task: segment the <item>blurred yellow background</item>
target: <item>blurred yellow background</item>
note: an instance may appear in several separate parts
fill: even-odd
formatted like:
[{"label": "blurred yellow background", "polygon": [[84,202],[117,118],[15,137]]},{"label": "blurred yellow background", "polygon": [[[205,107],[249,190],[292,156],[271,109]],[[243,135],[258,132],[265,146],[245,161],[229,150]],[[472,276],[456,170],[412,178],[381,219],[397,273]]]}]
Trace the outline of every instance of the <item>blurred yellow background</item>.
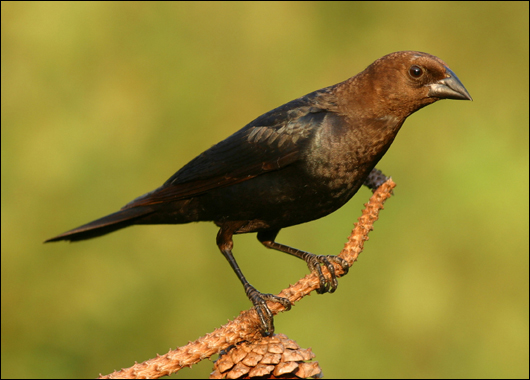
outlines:
[{"label": "blurred yellow background", "polygon": [[[353,76],[381,56],[397,50],[423,50],[444,60],[465,85],[475,101],[442,101],[411,116],[378,167],[398,184],[361,256],[335,294],[307,297],[289,312],[275,317],[277,331],[314,350],[326,377],[461,378],[529,378],[528,209],[528,2],[409,2],[147,3],[125,2],[1,2],[2,205],[2,378],[91,378],[145,360],[200,337],[250,307],[241,286],[215,244],[216,227],[211,223],[170,226],[135,226],[99,239],[73,244],[42,244],[43,240],[115,211],[136,197],[159,186],[189,160],[265,112],[295,98]],[[253,235],[236,236],[234,253],[249,281],[262,291],[276,293],[308,272],[305,263],[261,246]],[[283,230],[277,241],[319,254],[338,254],[371,191],[363,188],[345,207],[323,219]],[[206,361],[173,377],[205,378],[213,365]]]}]

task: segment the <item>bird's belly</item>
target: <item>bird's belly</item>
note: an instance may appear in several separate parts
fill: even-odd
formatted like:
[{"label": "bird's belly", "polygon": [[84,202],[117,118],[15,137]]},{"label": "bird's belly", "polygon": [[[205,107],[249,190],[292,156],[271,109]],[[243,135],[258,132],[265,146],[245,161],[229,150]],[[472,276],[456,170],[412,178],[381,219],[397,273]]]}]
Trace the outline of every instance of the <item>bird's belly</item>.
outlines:
[{"label": "bird's belly", "polygon": [[235,185],[214,190],[198,198],[193,202],[198,220],[211,220],[222,226],[223,222],[238,221],[248,221],[245,225],[239,229],[237,233],[253,232],[262,230],[282,228],[303,223],[323,217],[335,211],[346,203],[357,191],[365,179],[360,180],[357,174],[343,170],[340,175],[316,178],[301,170],[294,169],[272,172]]}]

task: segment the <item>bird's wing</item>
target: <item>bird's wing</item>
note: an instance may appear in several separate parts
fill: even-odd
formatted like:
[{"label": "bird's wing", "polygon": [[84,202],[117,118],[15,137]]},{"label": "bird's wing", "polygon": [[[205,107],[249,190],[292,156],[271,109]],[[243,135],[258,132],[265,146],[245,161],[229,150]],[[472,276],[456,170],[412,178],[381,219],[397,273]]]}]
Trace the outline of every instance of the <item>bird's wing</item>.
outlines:
[{"label": "bird's wing", "polygon": [[128,204],[124,208],[140,206],[165,202],[172,202],[200,195],[212,189],[228,186],[251,179],[267,172],[278,170],[297,161],[314,131],[318,129],[330,111],[315,106],[311,95],[315,92],[279,107],[261,116],[237,132],[207,150],[191,161],[171,177],[159,188],[136,199]]}]

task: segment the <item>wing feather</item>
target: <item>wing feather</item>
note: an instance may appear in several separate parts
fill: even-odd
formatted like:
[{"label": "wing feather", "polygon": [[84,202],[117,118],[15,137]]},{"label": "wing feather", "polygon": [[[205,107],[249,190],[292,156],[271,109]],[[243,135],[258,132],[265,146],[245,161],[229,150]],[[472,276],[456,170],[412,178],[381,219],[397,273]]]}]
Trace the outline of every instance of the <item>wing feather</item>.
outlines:
[{"label": "wing feather", "polygon": [[323,121],[329,111],[314,106],[311,96],[307,96],[288,103],[261,116],[240,130],[196,157],[171,177],[159,188],[138,198],[127,204],[124,208],[136,207],[165,202],[172,202],[197,196],[216,188],[228,186],[251,179],[268,172],[281,169],[299,160],[312,134]]}]

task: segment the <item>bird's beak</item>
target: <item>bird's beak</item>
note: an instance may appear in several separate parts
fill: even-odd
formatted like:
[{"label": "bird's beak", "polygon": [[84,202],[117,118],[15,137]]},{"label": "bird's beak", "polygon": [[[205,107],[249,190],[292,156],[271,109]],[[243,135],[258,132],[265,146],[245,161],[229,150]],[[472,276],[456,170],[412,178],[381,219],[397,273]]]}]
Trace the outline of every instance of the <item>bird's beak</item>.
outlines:
[{"label": "bird's beak", "polygon": [[449,68],[445,67],[447,77],[435,83],[429,85],[430,89],[428,94],[430,97],[434,97],[442,99],[470,100],[473,100],[464,86],[457,77]]}]

